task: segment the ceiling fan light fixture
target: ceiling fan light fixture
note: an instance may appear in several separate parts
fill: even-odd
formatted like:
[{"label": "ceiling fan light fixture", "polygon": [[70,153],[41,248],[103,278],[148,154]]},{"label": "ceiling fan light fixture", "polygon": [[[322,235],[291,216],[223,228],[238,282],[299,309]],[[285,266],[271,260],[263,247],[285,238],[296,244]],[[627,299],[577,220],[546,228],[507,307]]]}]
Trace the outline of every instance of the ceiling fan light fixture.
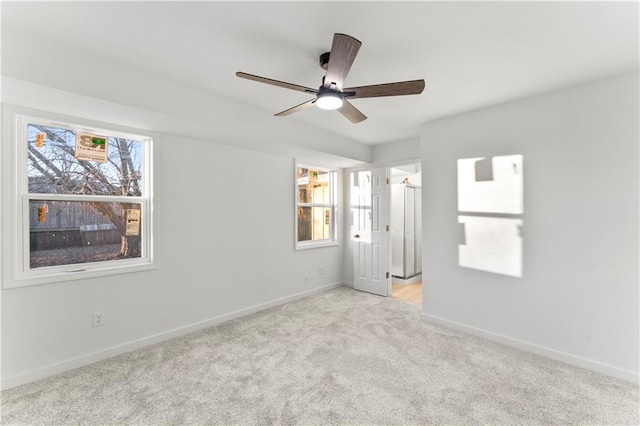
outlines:
[{"label": "ceiling fan light fixture", "polygon": [[342,98],[339,93],[331,92],[326,92],[319,95],[317,99],[316,104],[319,108],[327,110],[332,110],[339,109],[343,104]]},{"label": "ceiling fan light fixture", "polygon": [[319,59],[320,65],[326,72],[318,89],[312,88],[237,71],[235,76],[258,82],[315,95],[312,99],[273,115],[281,117],[312,107],[315,103],[320,109],[336,110],[351,122],[356,124],[368,118],[349,101],[352,99],[421,94],[425,87],[424,79],[353,87],[343,89],[344,83],[362,43],[358,40],[346,34],[335,33],[330,51],[322,54]]}]

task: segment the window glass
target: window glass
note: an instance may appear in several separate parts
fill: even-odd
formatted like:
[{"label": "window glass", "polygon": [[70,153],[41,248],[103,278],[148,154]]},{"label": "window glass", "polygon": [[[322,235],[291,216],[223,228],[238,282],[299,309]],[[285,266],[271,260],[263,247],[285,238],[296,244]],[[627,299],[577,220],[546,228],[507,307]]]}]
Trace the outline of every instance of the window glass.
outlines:
[{"label": "window glass", "polygon": [[93,137],[95,144],[90,140],[89,150],[95,146],[95,151],[104,151],[104,161],[78,159],[76,152],[76,137],[81,144],[90,134],[72,130],[28,123],[27,130],[28,145],[28,189],[30,193],[86,194],[101,195],[141,196],[143,183],[143,143],[140,141],[104,136],[105,143],[100,145],[101,139]]},{"label": "window glass", "polygon": [[325,244],[334,244],[336,239],[335,231],[336,227],[336,171],[328,170],[317,167],[298,165],[296,169],[296,185],[297,247],[314,246]]},{"label": "window glass", "polygon": [[138,258],[142,256],[141,245],[140,220],[142,207],[141,203],[127,203],[84,201],[31,200],[29,204],[29,224],[30,268],[35,268],[93,262],[101,262],[129,258]]},{"label": "window glass", "polygon": [[153,219],[152,196],[152,137],[132,134],[115,126],[95,127],[81,119],[70,121],[68,117],[55,118],[55,114],[42,113],[50,118],[42,118],[35,110],[23,115],[21,108],[6,106],[8,114],[13,114],[14,120],[10,120],[5,136],[16,142],[2,145],[3,155],[15,160],[7,163],[12,191],[2,191],[3,206],[11,206],[7,215],[10,226],[2,241],[4,252],[9,254],[3,261],[3,269],[9,271],[2,285],[7,288],[143,270],[156,267],[152,241]]}]

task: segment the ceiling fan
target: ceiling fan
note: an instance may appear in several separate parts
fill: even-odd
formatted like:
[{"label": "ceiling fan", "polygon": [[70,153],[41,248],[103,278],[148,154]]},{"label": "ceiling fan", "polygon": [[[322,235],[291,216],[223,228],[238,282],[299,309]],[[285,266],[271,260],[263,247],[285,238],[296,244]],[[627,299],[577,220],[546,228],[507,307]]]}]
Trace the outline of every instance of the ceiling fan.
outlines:
[{"label": "ceiling fan", "polygon": [[238,77],[302,92],[314,94],[315,98],[276,114],[274,116],[286,116],[313,106],[314,104],[323,109],[336,109],[345,117],[353,123],[359,123],[367,118],[363,113],[350,103],[348,99],[351,99],[419,94],[424,90],[425,84],[424,79],[355,87],[343,88],[344,82],[360,48],[362,43],[353,37],[344,34],[336,33],[334,36],[331,51],[323,53],[319,59],[320,66],[327,71],[323,78],[321,87],[315,89],[242,72],[235,72]]}]

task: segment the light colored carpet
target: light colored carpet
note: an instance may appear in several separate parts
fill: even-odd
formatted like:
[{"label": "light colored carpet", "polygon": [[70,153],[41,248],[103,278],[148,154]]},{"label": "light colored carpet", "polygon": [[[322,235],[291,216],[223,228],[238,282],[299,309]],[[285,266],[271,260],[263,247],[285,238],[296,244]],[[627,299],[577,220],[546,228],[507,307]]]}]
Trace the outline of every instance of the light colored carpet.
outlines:
[{"label": "light colored carpet", "polygon": [[405,302],[340,288],[230,322],[29,384],[2,392],[2,424],[139,424],[244,424],[525,424],[638,425],[638,386],[422,322],[419,307]]}]

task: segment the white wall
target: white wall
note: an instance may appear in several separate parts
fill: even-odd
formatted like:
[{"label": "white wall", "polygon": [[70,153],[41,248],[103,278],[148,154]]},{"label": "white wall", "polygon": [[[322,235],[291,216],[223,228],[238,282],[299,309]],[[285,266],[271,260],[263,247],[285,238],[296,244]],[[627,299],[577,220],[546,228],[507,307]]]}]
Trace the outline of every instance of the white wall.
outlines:
[{"label": "white wall", "polygon": [[[6,290],[2,290],[2,382],[4,387],[12,386],[223,320],[333,285],[341,284],[344,249],[340,246],[294,251],[294,158],[216,144],[218,139],[200,140],[160,132],[157,195],[159,229],[157,250],[160,256],[160,269],[151,271]],[[154,130],[159,116],[151,112],[11,79],[3,79],[3,102],[56,110],[61,113],[129,125],[136,121],[140,127]],[[91,328],[91,313],[104,310],[107,326]],[[265,132],[263,141],[267,144],[272,136]],[[324,265],[324,275],[319,274],[319,265]],[[307,272],[310,276],[310,283],[303,282]]]},{"label": "white wall", "polygon": [[[343,167],[353,166],[363,161],[370,162],[373,156],[371,147],[290,119],[274,119],[273,112],[259,110],[250,106],[250,100],[243,104],[169,81],[148,73],[107,60],[91,51],[81,51],[53,41],[35,37],[26,31],[4,26],[2,30],[2,75],[7,80],[21,81],[83,95],[85,97],[74,99],[75,105],[62,104],[68,99],[49,90],[45,96],[40,88],[33,89],[25,83],[20,88],[20,92],[44,98],[39,105],[53,103],[57,107],[77,108],[85,104],[96,105],[95,98],[129,107],[131,114],[119,114],[124,125],[138,128],[151,125],[154,131],[182,135],[198,139],[213,140],[217,143],[288,156],[300,154],[313,157],[334,154],[328,161],[335,163],[342,156]],[[14,93],[13,84],[2,89],[12,92],[2,95],[14,99],[17,104],[23,105],[22,96]],[[117,115],[108,104],[100,110],[104,116]]]},{"label": "white wall", "polygon": [[[424,318],[632,381],[638,380],[639,340],[639,236],[638,219],[639,191],[638,142],[639,138],[638,73],[633,73],[425,124],[422,133],[424,264]],[[522,153],[524,164],[524,275],[520,279],[459,267],[457,255],[461,234],[457,220],[456,163],[457,159]]]},{"label": "white wall", "polygon": [[393,165],[408,164],[415,161],[417,163],[420,157],[421,142],[419,137],[414,138],[397,141],[374,146],[373,151],[373,163],[377,165],[388,166]]}]

